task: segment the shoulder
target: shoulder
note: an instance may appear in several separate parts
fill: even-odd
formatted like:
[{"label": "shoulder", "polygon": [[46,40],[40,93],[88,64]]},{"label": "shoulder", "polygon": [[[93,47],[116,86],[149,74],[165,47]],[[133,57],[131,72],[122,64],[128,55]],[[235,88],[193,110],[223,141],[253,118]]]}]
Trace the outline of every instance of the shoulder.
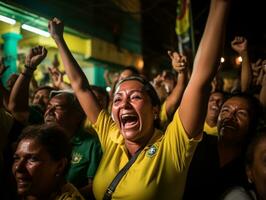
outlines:
[{"label": "shoulder", "polygon": [[61,189],[61,193],[54,199],[57,200],[84,200],[83,196],[79,193],[79,192],[72,184],[68,183],[66,183]]},{"label": "shoulder", "polygon": [[244,188],[240,186],[235,186],[237,187],[234,187],[226,192],[222,199],[223,200],[233,200],[237,199],[246,200],[251,200],[256,199],[252,197],[251,193]]}]

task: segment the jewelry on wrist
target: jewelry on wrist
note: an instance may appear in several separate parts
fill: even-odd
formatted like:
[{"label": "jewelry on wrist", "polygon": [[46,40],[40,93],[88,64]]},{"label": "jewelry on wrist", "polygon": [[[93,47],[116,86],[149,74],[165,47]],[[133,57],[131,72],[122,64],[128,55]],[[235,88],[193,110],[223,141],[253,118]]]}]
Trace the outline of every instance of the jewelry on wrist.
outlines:
[{"label": "jewelry on wrist", "polygon": [[25,64],[24,66],[25,68],[26,69],[33,72],[37,69],[32,67],[31,67]]}]

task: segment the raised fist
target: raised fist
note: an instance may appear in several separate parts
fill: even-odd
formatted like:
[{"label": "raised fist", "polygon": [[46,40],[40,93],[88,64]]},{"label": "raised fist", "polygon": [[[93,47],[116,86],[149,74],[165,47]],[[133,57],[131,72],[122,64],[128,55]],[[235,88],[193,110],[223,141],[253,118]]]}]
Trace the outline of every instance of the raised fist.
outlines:
[{"label": "raised fist", "polygon": [[47,50],[42,46],[39,46],[32,48],[29,53],[26,57],[25,61],[25,65],[29,68],[33,70],[35,70],[38,65],[44,60],[47,54]]}]

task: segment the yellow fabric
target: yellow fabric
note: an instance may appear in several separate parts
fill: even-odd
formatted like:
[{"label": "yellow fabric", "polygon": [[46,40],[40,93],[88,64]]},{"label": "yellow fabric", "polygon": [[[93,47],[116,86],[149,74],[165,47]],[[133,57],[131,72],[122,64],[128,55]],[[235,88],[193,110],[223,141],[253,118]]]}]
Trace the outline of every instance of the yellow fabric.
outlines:
[{"label": "yellow fabric", "polygon": [[205,121],[204,126],[204,132],[206,132],[206,134],[216,136],[218,136],[218,131],[217,126],[213,127],[210,127]]},{"label": "yellow fabric", "polygon": [[165,102],[161,105],[160,116],[160,126],[161,130],[165,130],[167,126],[170,122],[169,122],[166,110],[166,101],[163,101]]},{"label": "yellow fabric", "polygon": [[88,131],[89,133],[93,135],[97,135],[97,134],[92,125],[91,121],[87,118],[86,117],[84,125],[84,129]]},{"label": "yellow fabric", "polygon": [[81,194],[79,192],[72,184],[68,183],[64,185],[61,189],[59,193],[54,199],[57,200],[85,200]]},{"label": "yellow fabric", "polygon": [[[165,134],[156,129],[153,136],[142,152],[139,155],[137,159],[119,183],[111,199],[136,200],[176,199],[177,200],[182,198],[186,177],[188,167],[198,142],[198,140],[190,139],[188,138],[177,114],[169,125],[165,133]],[[120,133],[118,128],[111,118],[109,114],[103,111],[99,115],[97,121],[94,125],[98,134],[103,150],[103,156],[99,167],[94,179],[93,189],[96,199],[101,200],[107,188],[116,175],[129,160],[122,135]]]}]

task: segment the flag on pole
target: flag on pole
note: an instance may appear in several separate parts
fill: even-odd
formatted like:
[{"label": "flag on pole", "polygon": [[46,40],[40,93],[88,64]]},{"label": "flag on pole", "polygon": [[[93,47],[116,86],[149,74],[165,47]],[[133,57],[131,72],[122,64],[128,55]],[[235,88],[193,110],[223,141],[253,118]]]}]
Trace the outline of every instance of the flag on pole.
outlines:
[{"label": "flag on pole", "polygon": [[192,34],[193,29],[191,21],[192,21],[190,5],[190,1],[188,0],[177,0],[177,11],[176,26],[175,30],[177,35],[178,41],[178,50],[180,53],[184,53],[188,48],[194,55],[194,50],[193,39],[194,41]]}]

